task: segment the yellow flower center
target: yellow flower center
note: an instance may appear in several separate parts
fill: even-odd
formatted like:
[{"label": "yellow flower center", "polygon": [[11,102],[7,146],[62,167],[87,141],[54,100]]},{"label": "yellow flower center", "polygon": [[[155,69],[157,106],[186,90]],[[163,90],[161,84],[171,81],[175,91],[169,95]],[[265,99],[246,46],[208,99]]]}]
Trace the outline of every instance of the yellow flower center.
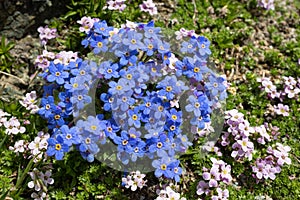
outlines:
[{"label": "yellow flower center", "polygon": [[132,74],[127,74],[126,78],[129,80],[133,79],[132,78]]},{"label": "yellow flower center", "polygon": [[122,142],[122,146],[123,144],[124,146],[128,144],[128,141],[127,140],[123,140]]},{"label": "yellow flower center", "polygon": [[132,39],[131,42],[132,44],[136,44],[137,43],[135,39]]},{"label": "yellow flower center", "polygon": [[55,149],[59,151],[60,149],[61,151],[61,144],[56,144],[55,147]]},{"label": "yellow flower center", "polygon": [[78,83],[74,83],[73,86],[73,88],[77,88],[78,87]]},{"label": "yellow flower center", "polygon": [[123,89],[122,88],[122,86],[118,85],[117,85],[116,89],[119,90]]},{"label": "yellow flower center", "polygon": [[172,115],[172,119],[175,120],[177,120],[177,116],[176,115]]},{"label": "yellow flower center", "polygon": [[138,119],[137,115],[134,114],[132,117],[133,120],[137,120]]},{"label": "yellow flower center", "polygon": [[157,143],[157,148],[162,148],[163,144],[160,142]]},{"label": "yellow flower center", "polygon": [[172,91],[172,87],[171,86],[167,86],[166,89],[167,93],[168,92]]},{"label": "yellow flower center", "polygon": [[161,167],[162,170],[166,170],[167,168],[166,164],[162,164]]},{"label": "yellow flower center", "polygon": [[103,45],[103,43],[102,42],[98,42],[97,45],[97,47],[101,48]]}]

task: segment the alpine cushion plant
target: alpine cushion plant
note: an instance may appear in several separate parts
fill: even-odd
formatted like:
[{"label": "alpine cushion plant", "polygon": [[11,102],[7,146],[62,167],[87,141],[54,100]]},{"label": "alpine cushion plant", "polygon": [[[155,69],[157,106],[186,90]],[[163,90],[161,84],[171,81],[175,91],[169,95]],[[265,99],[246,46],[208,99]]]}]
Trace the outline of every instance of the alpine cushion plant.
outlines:
[{"label": "alpine cushion plant", "polygon": [[[61,160],[65,154],[75,147],[86,161],[93,162],[95,158],[99,160],[106,156],[108,150],[114,149],[115,160],[110,162],[122,166],[121,170],[135,171],[143,165],[143,170],[154,171],[157,177],[164,177],[179,182],[182,171],[177,155],[186,151],[192,145],[192,141],[198,129],[203,129],[210,120],[213,110],[220,107],[220,102],[226,99],[226,80],[208,67],[207,60],[211,53],[209,49],[210,42],[205,37],[194,34],[184,37],[174,43],[164,34],[162,29],[154,26],[154,22],[144,23],[135,23],[129,22],[120,28],[111,27],[103,20],[84,17],[79,22],[82,26],[80,30],[88,35],[81,43],[91,50],[90,59],[82,59],[76,56],[71,60],[69,55],[58,54],[59,60],[51,60],[41,75],[45,79],[47,91],[44,95],[39,114],[47,120],[50,136],[48,140],[48,147],[47,154]],[[193,51],[188,50],[192,44]],[[145,166],[148,160],[150,166]],[[68,62],[61,62],[61,60],[68,60]]]}]

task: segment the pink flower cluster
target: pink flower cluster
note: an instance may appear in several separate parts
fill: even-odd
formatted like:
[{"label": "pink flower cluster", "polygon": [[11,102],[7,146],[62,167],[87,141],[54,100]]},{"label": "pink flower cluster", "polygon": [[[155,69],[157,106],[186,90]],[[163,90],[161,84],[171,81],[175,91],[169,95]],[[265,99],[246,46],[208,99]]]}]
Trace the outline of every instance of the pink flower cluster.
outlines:
[{"label": "pink flower cluster", "polygon": [[45,134],[44,132],[40,131],[39,133],[38,131],[38,136],[35,137],[34,141],[31,141],[30,143],[24,140],[20,140],[16,142],[15,142],[14,146],[10,146],[9,149],[9,150],[13,151],[17,154],[22,153],[24,157],[29,159],[33,157],[35,158],[34,161],[35,163],[39,161],[43,158],[44,153],[47,149],[48,144],[47,139],[51,136],[47,133]]},{"label": "pink flower cluster", "polygon": [[231,184],[232,180],[231,171],[231,166],[224,162],[225,161],[214,159],[216,158],[211,158],[212,164],[213,162],[211,169],[203,168],[203,172],[202,176],[205,181],[201,180],[198,184],[197,189],[197,194],[200,195],[210,195],[212,200],[213,199],[224,199],[224,200],[229,198],[229,191],[226,189],[223,190],[220,183],[224,183],[227,185]]},{"label": "pink flower cluster", "polygon": [[48,170],[44,173],[35,168],[34,167],[33,171],[28,173],[30,176],[32,180],[28,183],[28,187],[32,189],[33,187],[36,192],[31,193],[31,197],[35,200],[39,200],[48,199],[47,196],[47,186],[52,184],[54,183],[54,179],[52,178],[51,177],[52,174],[50,170]]},{"label": "pink flower cluster", "polygon": [[78,53],[77,52],[69,51],[62,51],[56,54],[52,52],[48,52],[47,50],[44,50],[42,55],[38,55],[35,61],[35,66],[44,71],[45,71],[45,69],[49,67],[51,61],[53,60],[54,64],[56,64],[60,63],[64,65],[68,65],[70,62],[74,62],[76,61],[78,57]]},{"label": "pink flower cluster", "polygon": [[139,188],[142,189],[146,184],[147,180],[142,180],[145,178],[145,174],[143,174],[139,171],[133,171],[135,172],[130,172],[130,174],[126,177],[122,178],[122,186],[123,184],[126,188],[130,188],[132,191],[136,191],[138,187]]},{"label": "pink flower cluster", "polygon": [[181,194],[176,192],[169,186],[167,186],[166,189],[157,191],[158,197],[154,200],[186,200],[186,198],[185,197],[181,197],[180,195]]},{"label": "pink flower cluster", "polygon": [[12,116],[12,117],[8,119],[7,117],[11,115],[7,113],[0,109],[0,129],[3,126],[5,129],[5,133],[8,135],[12,135],[10,134],[16,135],[20,133],[24,133],[26,130],[26,128],[20,125],[22,124],[20,122],[16,117]]},{"label": "pink flower cluster", "polygon": [[55,53],[51,52],[46,51],[48,50],[43,50],[43,54],[42,55],[38,55],[36,59],[35,60],[35,66],[44,71],[50,64],[50,60],[53,60],[55,57]]},{"label": "pink flower cluster", "polygon": [[290,98],[295,98],[295,99],[299,98],[300,88],[300,79],[299,77],[297,81],[294,77],[288,76],[290,77],[283,76],[284,83],[283,84],[283,90],[281,90],[277,91],[277,88],[273,83],[270,78],[265,77],[265,78],[258,79],[258,82],[261,82],[262,86],[262,90],[263,90],[267,93],[269,98],[273,99],[277,98],[281,101],[283,101],[284,97]]},{"label": "pink flower cluster", "polygon": [[265,8],[267,10],[274,10],[274,0],[258,0],[257,3],[258,6],[261,7]]},{"label": "pink flower cluster", "polygon": [[39,36],[39,37],[41,41],[42,45],[46,45],[48,41],[48,40],[53,39],[57,37],[57,29],[53,28],[48,28],[47,26],[45,27],[40,27],[36,30],[40,33]]},{"label": "pink flower cluster", "polygon": [[55,58],[53,62],[54,64],[58,64],[58,63],[62,64],[66,66],[67,65],[71,62],[75,62],[77,60],[78,56],[78,52],[68,51],[60,51],[59,53],[55,55]]},{"label": "pink flower cluster", "polygon": [[252,160],[252,154],[254,149],[254,145],[249,138],[249,136],[253,134],[256,130],[252,127],[251,127],[248,121],[244,119],[244,115],[235,109],[228,111],[224,112],[226,113],[225,119],[227,119],[226,123],[229,127],[228,128],[228,132],[225,132],[222,136],[221,146],[226,146],[230,144],[231,142],[231,138],[233,138],[234,142],[232,146],[233,152],[232,150],[231,156],[235,158],[237,160],[243,160],[244,158],[248,158],[248,160]]},{"label": "pink flower cluster", "polygon": [[126,6],[125,1],[127,0],[109,0],[108,2],[107,0],[107,5],[102,8],[104,9],[113,10],[117,10],[121,12],[126,8]]},{"label": "pink flower cluster", "polygon": [[267,150],[268,156],[262,159],[263,158],[258,158],[256,161],[254,166],[252,166],[253,176],[253,177],[257,179],[257,181],[270,179],[273,180],[276,178],[276,174],[281,172],[281,168],[285,163],[289,165],[290,163],[291,165],[291,160],[288,156],[288,152],[292,149],[288,146],[284,146],[280,143],[276,143],[276,149],[271,149],[273,148],[269,146]]},{"label": "pink flower cluster", "polygon": [[195,31],[193,30],[186,30],[185,28],[181,28],[180,30],[175,32],[176,38],[178,40],[180,40],[186,37],[196,36]]},{"label": "pink flower cluster", "polygon": [[155,15],[158,14],[156,5],[155,4],[152,0],[145,0],[147,1],[143,1],[143,3],[139,5],[141,11],[146,12],[147,12],[151,15]]},{"label": "pink flower cluster", "polygon": [[[259,78],[257,81],[262,83],[261,89],[265,91],[270,99],[273,99],[278,98],[282,103],[285,97],[286,97],[290,99],[295,98],[295,99],[299,99],[300,87],[300,77],[296,82],[296,79],[290,76],[288,77],[283,76],[284,83],[283,84],[283,88],[282,90],[278,90],[277,88],[270,79],[271,78]],[[278,115],[289,116],[289,106],[281,103],[277,104],[279,105],[271,106],[270,110],[272,115],[274,114],[274,113]]]},{"label": "pink flower cluster", "polygon": [[22,106],[26,108],[26,110],[30,110],[30,113],[33,114],[37,112],[38,112],[39,108],[36,104],[37,102],[37,98],[36,91],[32,91],[32,92],[26,94],[25,97],[21,98],[23,99],[19,101]]}]

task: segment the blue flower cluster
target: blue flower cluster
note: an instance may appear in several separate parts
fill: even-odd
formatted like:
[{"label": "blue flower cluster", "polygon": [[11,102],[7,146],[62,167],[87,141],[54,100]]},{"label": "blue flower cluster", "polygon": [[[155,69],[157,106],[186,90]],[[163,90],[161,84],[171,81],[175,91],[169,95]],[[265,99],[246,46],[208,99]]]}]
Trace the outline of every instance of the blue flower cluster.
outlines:
[{"label": "blue flower cluster", "polygon": [[[175,156],[179,153],[185,152],[192,143],[182,129],[183,126],[194,127],[203,130],[205,123],[210,122],[210,117],[214,104],[226,98],[226,88],[224,84],[225,79],[219,77],[207,67],[207,59],[210,54],[209,46],[210,42],[203,36],[194,36],[185,41],[179,43],[179,49],[184,56],[173,63],[171,45],[165,41],[160,28],[154,26],[153,22],[145,23],[137,23],[135,29],[126,27],[116,30],[104,21],[97,21],[82,42],[85,47],[89,47],[95,55],[99,55],[103,58],[100,63],[78,59],[66,65],[51,63],[42,75],[49,85],[45,86],[45,92],[39,113],[48,121],[48,126],[52,133],[47,152],[49,156],[55,155],[56,160],[62,159],[64,154],[69,151],[71,146],[75,146],[86,160],[92,162],[94,158],[101,150],[101,144],[105,144],[108,140],[114,143],[117,149],[117,157],[125,166],[130,162],[136,162],[139,158],[147,157],[151,159],[157,178],[162,176],[179,181],[182,170],[179,166],[180,162]],[[96,89],[101,93],[98,100],[102,106],[103,115],[89,116],[85,119],[78,120],[75,125],[71,123],[72,117],[77,117],[84,110],[86,105],[93,102],[88,90],[95,87],[95,81],[102,86]],[[181,99],[182,94],[188,94],[188,99]],[[114,59],[105,59],[108,54],[113,55]],[[179,102],[179,106],[174,106],[174,102]],[[183,123],[187,120],[188,124]],[[54,97],[56,93],[58,98]]]}]

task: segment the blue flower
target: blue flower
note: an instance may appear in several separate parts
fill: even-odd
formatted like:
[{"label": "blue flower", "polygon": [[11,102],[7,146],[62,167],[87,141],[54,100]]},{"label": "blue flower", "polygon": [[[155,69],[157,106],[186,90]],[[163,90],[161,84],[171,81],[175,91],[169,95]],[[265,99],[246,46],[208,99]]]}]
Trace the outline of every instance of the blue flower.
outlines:
[{"label": "blue flower", "polygon": [[117,78],[119,77],[119,74],[117,70],[119,69],[119,65],[115,63],[113,65],[111,62],[107,61],[104,62],[103,61],[100,65],[98,72],[103,75],[104,75],[105,80],[106,79],[111,79],[112,77]]},{"label": "blue flower", "polygon": [[69,151],[69,146],[63,142],[65,141],[61,135],[59,135],[55,138],[57,139],[51,137],[47,140],[48,144],[47,150],[46,152],[48,156],[51,156],[55,155],[55,159],[58,160],[62,160],[65,153]]},{"label": "blue flower", "polygon": [[56,127],[57,128],[58,128],[65,124],[64,118],[66,117],[65,114],[59,106],[55,106],[57,107],[54,107],[53,112],[48,118],[48,123],[49,123],[48,127],[51,129]]},{"label": "blue flower", "polygon": [[72,103],[74,108],[73,110],[74,112],[72,113],[76,116],[78,116],[80,110],[82,110],[86,105],[91,103],[92,101],[91,97],[87,94],[89,92],[87,91],[81,91],[79,92],[77,91],[73,93],[71,98],[70,99],[71,103]]},{"label": "blue flower", "polygon": [[225,80],[223,77],[217,77],[211,74],[209,77],[209,82],[205,84],[205,87],[210,91],[212,96],[214,97],[220,94],[220,100],[222,100],[226,98],[226,88],[224,84],[223,84]]},{"label": "blue flower", "polygon": [[121,78],[117,81],[119,82],[111,81],[109,83],[109,87],[108,92],[112,95],[120,95],[129,90],[130,90],[130,87],[127,80],[123,78]]},{"label": "blue flower", "polygon": [[145,34],[144,32],[144,34],[146,38],[158,39],[159,35],[157,34],[162,30],[158,27],[151,27],[148,26],[144,27]]},{"label": "blue flower", "polygon": [[168,147],[165,145],[169,144],[165,141],[167,141],[167,137],[164,133],[160,133],[158,137],[157,138],[153,138],[150,146],[149,147],[149,152],[152,153],[156,152],[158,156],[159,155],[160,155],[167,150]]},{"label": "blue flower", "polygon": [[135,103],[135,99],[130,96],[134,93],[132,92],[134,91],[130,90],[129,91],[121,95],[116,97],[117,100],[112,103],[112,110],[117,110],[119,109],[124,112],[128,110],[129,108],[129,106],[131,106]]},{"label": "blue flower", "polygon": [[94,22],[94,31],[99,34],[104,35],[102,36],[108,37],[110,33],[110,31],[113,31],[113,27],[108,27],[106,21],[104,20],[100,22]]},{"label": "blue flower", "polygon": [[123,39],[123,44],[128,46],[130,50],[144,49],[144,45],[141,41],[141,40],[143,37],[144,36],[140,33],[138,33],[134,31],[128,31],[126,36],[128,37]]},{"label": "blue flower", "polygon": [[165,118],[166,114],[165,107],[162,105],[158,104],[154,104],[152,107],[152,108],[154,111],[154,115],[155,119],[161,120]]},{"label": "blue flower", "polygon": [[58,95],[60,102],[59,101],[58,106],[60,106],[60,107],[65,109],[65,113],[68,115],[70,115],[71,114],[73,110],[73,106],[70,100],[72,93],[68,92],[60,92]]},{"label": "blue flower", "polygon": [[131,159],[134,163],[136,161],[138,157],[140,158],[144,156],[145,152],[144,149],[146,145],[144,141],[140,140],[139,139],[136,143],[131,145],[131,147],[133,150],[131,154]]},{"label": "blue flower", "polygon": [[66,82],[64,85],[64,88],[68,90],[68,92],[73,92],[77,90],[81,90],[85,89],[85,87],[82,81],[83,80],[78,79],[80,78],[74,77],[70,79],[70,82]]},{"label": "blue flower", "polygon": [[172,178],[172,172],[168,169],[168,165],[170,164],[172,160],[169,157],[167,153],[163,153],[159,159],[155,160],[153,160],[152,165],[156,170],[155,171],[155,176],[158,178],[164,175],[167,178]]},{"label": "blue flower", "polygon": [[61,131],[61,136],[64,140],[64,144],[68,144],[66,145],[71,146],[74,144],[76,144],[74,145],[80,144],[81,141],[79,137],[78,136],[79,131],[77,127],[75,126],[71,128],[70,129],[67,125],[63,125],[59,130]]},{"label": "blue flower", "polygon": [[49,70],[50,74],[47,77],[47,81],[52,82],[56,81],[55,82],[60,85],[64,84],[66,78],[67,79],[69,77],[69,73],[65,71],[63,71],[64,67],[65,66],[59,63],[55,65],[52,61],[49,66]]},{"label": "blue flower", "polygon": [[[101,127],[104,129],[105,135],[113,140],[116,136],[116,134],[120,129],[119,125],[118,127],[114,120],[104,120],[103,123],[104,121],[104,126],[106,127]],[[102,122],[101,124],[103,124]]]},{"label": "blue flower", "polygon": [[103,108],[105,111],[109,111],[111,110],[111,106],[114,101],[114,96],[113,98],[111,94],[104,93],[103,92],[100,96],[101,101],[105,103],[104,104]]},{"label": "blue flower", "polygon": [[198,98],[197,99],[194,95],[190,95],[188,98],[189,104],[188,103],[185,107],[185,110],[188,112],[193,112],[194,114],[194,116],[199,117],[201,114],[200,108],[201,104],[199,103]]},{"label": "blue flower", "polygon": [[85,125],[84,129],[88,132],[94,135],[98,136],[98,140],[103,139],[104,139],[105,135],[104,130],[105,126],[105,122],[103,121],[97,120],[99,119],[93,116],[88,116],[87,120],[85,121]]},{"label": "blue flower", "polygon": [[181,123],[182,111],[177,111],[176,109],[172,108],[168,113],[167,111],[168,120],[169,120],[173,123]]},{"label": "blue flower", "polygon": [[179,166],[180,161],[178,160],[176,160],[172,162],[168,165],[168,170],[170,170],[171,178],[172,178],[177,182],[181,181],[180,180],[180,176],[182,173],[182,168],[180,167]]},{"label": "blue flower", "polygon": [[93,49],[94,54],[97,54],[101,52],[107,52],[108,48],[107,46],[108,42],[108,40],[106,39],[104,39],[100,36],[99,36],[94,39],[96,40],[92,40],[90,43],[90,46],[94,48]]},{"label": "blue flower", "polygon": [[201,111],[201,115],[197,117],[192,118],[190,122],[191,125],[195,125],[200,129],[204,129],[205,127],[205,123],[210,122],[210,115],[206,113],[208,112],[203,111]]},{"label": "blue flower", "polygon": [[199,48],[198,52],[195,53],[200,54],[199,58],[200,57],[206,57],[210,55],[211,53],[210,48],[209,50],[210,42],[207,38],[203,36],[199,36],[197,39],[199,43],[198,44],[198,48]]},{"label": "blue flower", "polygon": [[194,53],[196,50],[197,45],[198,47],[197,41],[195,39],[191,38],[189,42],[183,41],[185,42],[182,42],[181,46],[182,44],[182,46],[180,50],[182,51],[180,52],[187,53],[185,52],[190,53]]},{"label": "blue flower", "polygon": [[151,56],[155,53],[154,52],[157,48],[156,40],[151,40],[147,38],[145,38],[144,41],[145,45],[145,49],[143,50],[145,50],[147,55],[150,56]]},{"label": "blue flower", "polygon": [[184,57],[182,61],[178,60],[178,62],[177,60],[175,64],[176,72],[176,76],[182,76],[183,73],[185,75],[188,70],[192,68],[193,68],[193,59],[190,57]]},{"label": "blue flower", "polygon": [[88,152],[94,155],[98,153],[100,150],[99,146],[98,145],[96,142],[98,142],[99,138],[97,135],[86,133],[88,132],[81,132],[80,135],[81,143],[79,147],[79,150],[82,152]]},{"label": "blue flower", "polygon": [[175,139],[177,144],[181,147],[181,151],[184,152],[188,149],[188,147],[192,145],[192,144],[189,140],[186,135],[178,134],[180,135],[177,135]]},{"label": "blue flower", "polygon": [[156,87],[159,88],[163,88],[157,93],[161,96],[165,96],[168,100],[170,100],[174,99],[175,95],[175,94],[179,94],[183,91],[188,89],[188,87],[184,85],[184,82],[177,80],[176,76],[172,75],[173,76],[166,76],[162,81],[158,83]]},{"label": "blue flower", "polygon": [[134,125],[136,128],[140,128],[141,126],[140,115],[138,106],[137,108],[136,106],[133,110],[131,109],[128,110],[128,125],[130,126]]},{"label": "blue flower", "polygon": [[53,96],[50,96],[46,97],[45,99],[45,97],[41,99],[41,105],[39,106],[43,106],[39,109],[38,114],[39,114],[45,117],[45,118],[49,118],[50,116],[53,112],[56,107],[55,103],[54,102],[54,98]]},{"label": "blue flower", "polygon": [[166,42],[158,40],[157,41],[157,49],[159,53],[164,54],[169,52],[170,50],[170,44]]}]

